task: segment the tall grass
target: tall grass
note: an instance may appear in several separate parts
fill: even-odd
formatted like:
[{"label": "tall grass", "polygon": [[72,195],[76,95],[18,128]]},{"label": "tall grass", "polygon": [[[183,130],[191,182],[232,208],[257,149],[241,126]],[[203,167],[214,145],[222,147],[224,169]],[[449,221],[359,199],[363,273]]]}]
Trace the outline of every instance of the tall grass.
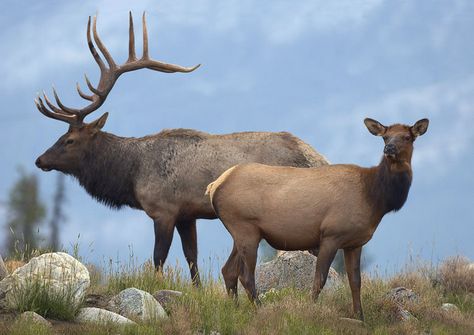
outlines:
[{"label": "tall grass", "polygon": [[73,320],[83,302],[77,300],[72,288],[66,286],[61,290],[53,288],[51,284],[39,278],[35,278],[27,281],[24,285],[13,287],[12,294],[11,303],[18,312],[33,311],[45,317],[61,320]]}]

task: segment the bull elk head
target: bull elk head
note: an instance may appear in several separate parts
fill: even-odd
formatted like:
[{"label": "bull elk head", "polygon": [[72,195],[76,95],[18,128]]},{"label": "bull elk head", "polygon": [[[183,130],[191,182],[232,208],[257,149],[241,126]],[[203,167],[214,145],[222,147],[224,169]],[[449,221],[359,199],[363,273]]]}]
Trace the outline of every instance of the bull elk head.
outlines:
[{"label": "bull elk head", "polygon": [[90,101],[89,105],[79,109],[65,106],[59,98],[55,89],[53,88],[54,97],[56,101],[56,106],[51,102],[47,95],[43,92],[44,101],[39,95],[35,100],[36,106],[41,113],[48,117],[65,122],[70,125],[69,130],[57,140],[55,144],[36,160],[36,165],[44,171],[57,170],[70,174],[74,174],[75,170],[95,140],[97,132],[105,125],[108,114],[106,113],[96,120],[88,124],[83,121],[86,116],[96,110],[103,104],[118,78],[124,73],[144,68],[167,73],[182,72],[187,73],[195,70],[200,64],[193,67],[185,67],[154,60],[149,57],[148,44],[148,38],[145,15],[143,13],[143,56],[137,60],[135,49],[135,40],[132,15],[130,11],[129,18],[129,53],[127,61],[121,65],[117,65],[109,52],[97,34],[96,23],[97,19],[95,15],[92,22],[92,32],[95,43],[105,58],[107,65],[103,61],[92,41],[91,32],[91,17],[89,17],[87,28],[87,39],[89,48],[100,69],[100,78],[97,87],[93,86],[86,75],[85,81],[92,94],[89,95],[83,92],[77,83],[77,90],[80,96],[86,100]]}]

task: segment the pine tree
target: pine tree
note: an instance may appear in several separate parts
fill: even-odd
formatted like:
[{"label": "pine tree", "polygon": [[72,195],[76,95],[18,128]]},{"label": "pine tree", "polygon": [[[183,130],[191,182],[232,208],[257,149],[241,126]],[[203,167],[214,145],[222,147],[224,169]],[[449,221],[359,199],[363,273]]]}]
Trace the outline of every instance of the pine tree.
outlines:
[{"label": "pine tree", "polygon": [[53,201],[53,207],[52,214],[50,222],[50,248],[54,251],[58,251],[60,244],[59,238],[60,232],[60,223],[65,221],[65,216],[63,213],[63,205],[65,201],[65,178],[64,174],[60,173],[57,176],[56,190]]},{"label": "pine tree", "polygon": [[7,205],[7,229],[10,231],[7,234],[7,249],[9,254],[13,255],[17,252],[23,253],[28,258],[32,251],[38,248],[40,238],[38,230],[39,226],[45,215],[45,207],[41,202],[39,198],[38,181],[36,175],[32,174],[28,174],[24,171],[20,169],[20,176],[18,180],[14,185],[10,192],[9,199]]}]

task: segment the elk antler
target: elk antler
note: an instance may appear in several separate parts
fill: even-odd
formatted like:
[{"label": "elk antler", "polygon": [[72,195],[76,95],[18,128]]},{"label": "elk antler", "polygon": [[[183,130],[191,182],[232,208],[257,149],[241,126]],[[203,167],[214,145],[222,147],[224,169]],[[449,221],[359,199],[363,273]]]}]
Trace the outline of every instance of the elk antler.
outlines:
[{"label": "elk antler", "polygon": [[89,16],[87,27],[87,39],[89,48],[94,58],[100,69],[100,78],[97,87],[93,86],[85,74],[85,80],[88,87],[93,94],[89,95],[85,94],[77,82],[77,90],[79,95],[84,99],[91,101],[91,103],[83,108],[79,109],[67,107],[60,100],[54,86],[53,93],[57,106],[50,101],[45,92],[43,92],[44,99],[49,108],[47,108],[39,94],[35,100],[36,106],[41,113],[48,117],[66,122],[74,126],[81,126],[86,116],[100,107],[105,101],[119,76],[124,73],[144,68],[167,73],[182,72],[186,73],[191,72],[198,68],[200,64],[193,67],[183,67],[179,65],[170,64],[150,59],[148,52],[148,37],[146,24],[145,13],[143,13],[142,21],[143,25],[143,54],[141,58],[137,59],[135,51],[134,31],[132,15],[130,11],[129,16],[129,53],[127,61],[121,65],[117,65],[107,49],[97,34],[96,23],[97,17],[94,16],[92,25],[93,37],[95,43],[103,55],[107,63],[107,67],[97,51],[91,39],[91,17]]}]

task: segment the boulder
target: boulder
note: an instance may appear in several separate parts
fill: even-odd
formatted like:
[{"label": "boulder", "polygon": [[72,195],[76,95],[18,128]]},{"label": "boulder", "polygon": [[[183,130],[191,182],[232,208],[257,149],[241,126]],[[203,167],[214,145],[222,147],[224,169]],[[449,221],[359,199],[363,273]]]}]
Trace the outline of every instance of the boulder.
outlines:
[{"label": "boulder", "polygon": [[46,327],[51,328],[52,326],[51,322],[50,322],[37,313],[30,311],[28,311],[23,313],[17,318],[16,322],[21,323],[33,323],[45,326]]},{"label": "boulder", "polygon": [[153,321],[162,318],[166,318],[167,316],[166,312],[157,300],[149,293],[135,288],[129,288],[122,291],[111,299],[108,305],[109,309],[123,316],[144,321]]},{"label": "boulder", "polygon": [[153,296],[160,304],[162,306],[165,308],[168,308],[171,302],[182,296],[182,292],[173,290],[159,290],[153,294]]},{"label": "boulder", "polygon": [[396,318],[401,321],[406,321],[416,319],[406,308],[405,310],[405,304],[410,303],[415,303],[419,301],[419,296],[413,291],[404,287],[397,287],[392,289],[387,293],[386,298],[395,303]]},{"label": "boulder", "polygon": [[413,291],[404,287],[397,287],[392,289],[387,293],[387,297],[391,300],[396,302],[400,304],[404,304],[408,302],[417,302],[419,298],[417,294]]},{"label": "boulder", "polygon": [[2,256],[0,254],[0,281],[5,278],[8,274],[8,271],[3,260]]},{"label": "boulder", "polygon": [[65,253],[59,252],[55,253],[47,253],[31,259],[29,263],[16,269],[15,271],[0,282],[0,296],[4,296],[5,305],[15,310],[19,294],[29,287],[39,285],[47,290],[48,294],[63,296],[66,294],[72,296],[72,303],[80,304],[90,283],[89,274],[85,266],[71,256]]},{"label": "boulder", "polygon": [[124,325],[133,325],[137,323],[127,318],[113,312],[107,310],[94,307],[86,307],[80,309],[75,319],[76,322],[81,323],[101,323],[103,324],[112,323]]},{"label": "boulder", "polygon": [[455,305],[451,303],[443,303],[441,307],[442,310],[449,313],[456,313],[460,311],[458,307]]},{"label": "boulder", "polygon": [[[294,287],[301,290],[310,290],[313,288],[316,264],[317,258],[308,252],[298,251],[288,251],[280,253],[274,260],[268,262],[262,263],[258,265],[255,272],[256,286],[258,294],[264,293],[271,289],[281,289],[287,287]],[[337,285],[341,282],[338,273],[331,267],[325,287],[331,287]]]}]

